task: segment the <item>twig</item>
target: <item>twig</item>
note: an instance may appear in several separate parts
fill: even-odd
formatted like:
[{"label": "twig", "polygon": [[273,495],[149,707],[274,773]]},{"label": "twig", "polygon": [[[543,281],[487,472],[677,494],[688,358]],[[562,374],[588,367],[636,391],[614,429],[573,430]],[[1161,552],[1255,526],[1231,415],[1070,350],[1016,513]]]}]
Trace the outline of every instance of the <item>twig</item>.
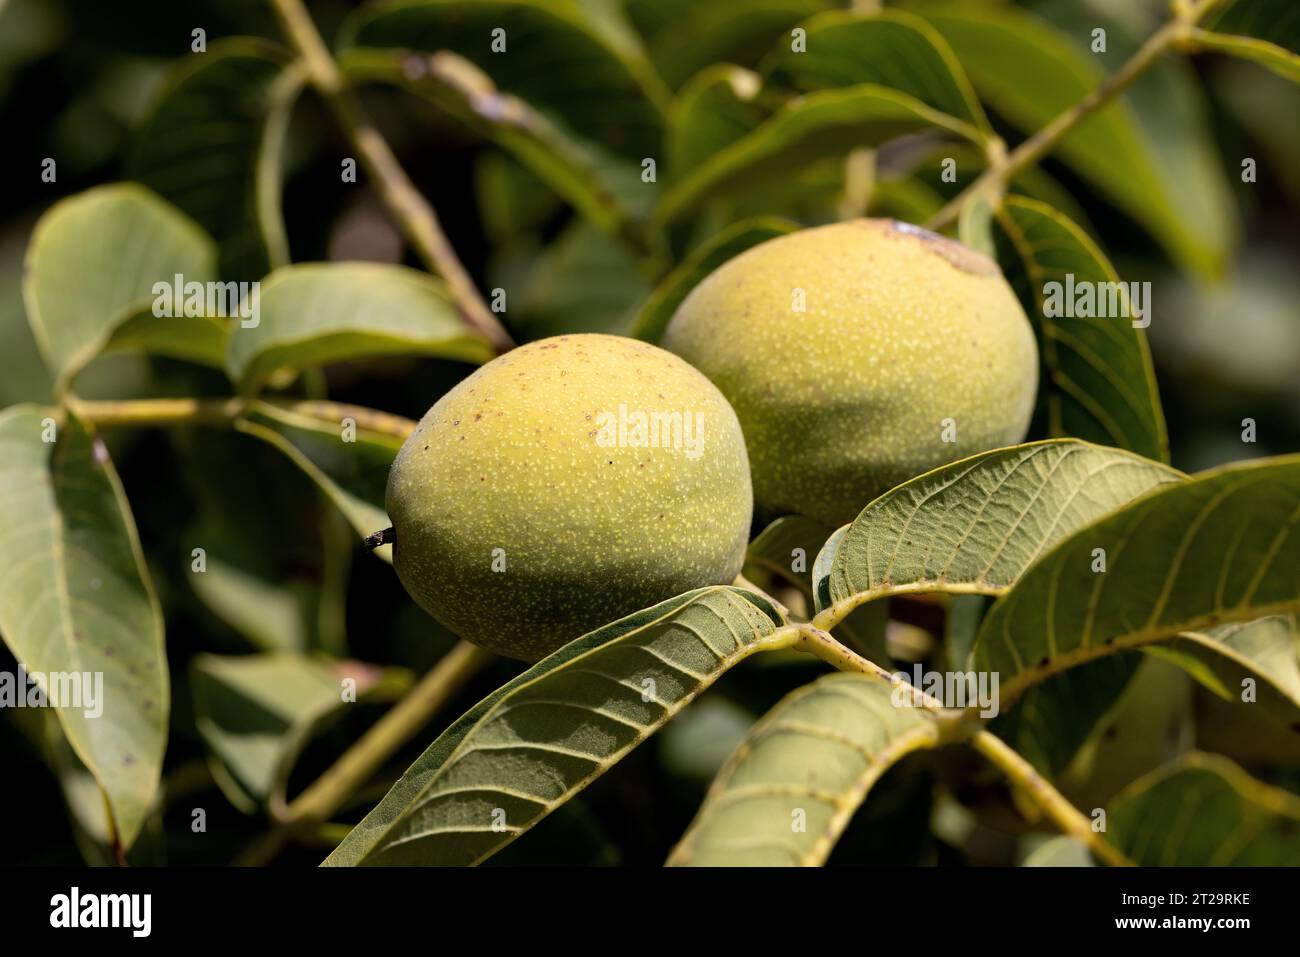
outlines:
[{"label": "twig", "polygon": [[467,325],[483,334],[499,353],[514,348],[513,340],[488,307],[442,229],[434,208],[412,183],[384,138],[365,116],[353,92],[349,88],[301,0],[272,0],[273,6],[290,41],[306,65],[311,83],[326,101],[351,142],[389,210],[426,265],[445,279]]},{"label": "twig", "polygon": [[1167,51],[1184,43],[1194,26],[1220,0],[1201,0],[1176,5],[1175,17],[1149,38],[1123,67],[1076,104],[1062,113],[1008,154],[1003,162],[991,164],[981,176],[939,211],[926,226],[938,231],[954,222],[965,205],[984,191],[996,192],[1017,175],[1049,153],[1060,141],[1081,122],[1126,89]]}]

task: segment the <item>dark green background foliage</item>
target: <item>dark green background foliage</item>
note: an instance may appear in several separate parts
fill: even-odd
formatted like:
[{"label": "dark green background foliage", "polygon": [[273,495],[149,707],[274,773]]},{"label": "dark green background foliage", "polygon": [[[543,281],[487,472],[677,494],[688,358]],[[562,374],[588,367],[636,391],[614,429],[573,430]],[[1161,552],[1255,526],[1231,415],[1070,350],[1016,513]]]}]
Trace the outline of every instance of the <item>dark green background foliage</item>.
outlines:
[{"label": "dark green background foliage", "polygon": [[[904,0],[868,27],[827,0],[463,0],[360,7],[322,0],[310,12],[365,108],[437,215],[478,290],[506,289],[505,326],[517,342],[586,330],[657,338],[691,285],[738,251],[795,228],[869,214],[925,223],[979,175],[994,136],[1014,147],[1119,69],[1168,16],[1158,0],[1025,0],[1019,4]],[[59,373],[87,400],[245,395],[351,403],[414,419],[490,353],[464,331],[441,285],[397,277],[396,266],[422,269],[368,178],[340,183],[340,160],[357,154],[324,102],[303,80],[267,3],[258,0],[0,1],[0,109],[18,171],[0,198],[0,406],[53,402]],[[1055,338],[1045,323],[1043,393],[1029,439],[1074,436],[1167,462],[1184,473],[1300,449],[1299,90],[1294,55],[1254,62],[1225,52],[1167,57],[1008,185],[1009,198],[991,223],[963,215],[959,235],[995,254],[1033,317],[1042,281],[1062,274],[1152,282],[1150,342],[1130,330]],[[333,430],[266,404],[235,428],[104,429],[163,614],[172,697],[161,793],[127,857],[132,863],[224,864],[266,832],[266,803],[309,784],[457,641],[411,603],[387,564],[360,551],[357,535],[382,527],[382,488],[396,442],[372,433],[342,453]],[[1204,751],[1131,787],[1112,820],[1115,845],[1139,859],[1208,863],[1160,825],[1168,793],[1204,801],[1220,827],[1257,819],[1249,778],[1300,791],[1295,622],[1282,618],[1188,634],[1150,654],[1133,650],[1048,677],[992,726],[1087,812],[1169,759]],[[121,180],[144,184],[206,229],[216,246],[161,224],[155,265],[250,281],[291,263],[363,260],[386,265],[336,269],[320,316],[304,292],[316,279],[296,268],[263,285],[274,324],[318,323],[312,344],[226,355],[223,340],[161,343],[128,322],[109,343],[73,341],[52,371],[38,352],[22,297],[23,258],[37,220],[57,200]],[[656,735],[489,863],[661,864],[691,825],[711,781],[744,734],[781,699],[827,671],[817,659],[785,649],[749,657]],[[980,864],[1069,859],[991,770],[957,747],[925,751],[885,771],[829,856],[829,864]],[[870,537],[853,527],[802,584],[823,605],[865,592],[880,596],[837,630],[840,639],[883,664],[989,662],[1018,673],[993,645],[994,629],[1038,615],[1033,568],[1022,594],[982,620],[989,597],[898,598],[871,573]],[[96,787],[47,711],[0,713],[5,810],[25,823],[5,841],[19,864],[111,863]],[[431,775],[468,725],[419,756],[453,719],[524,670],[500,659],[483,668],[314,838],[285,848],[276,863],[317,865],[414,762]],[[1039,552],[1089,550],[1064,527],[1054,540],[1015,541],[997,569],[971,548],[951,563],[982,596],[1001,595]],[[1220,542],[1236,528],[1263,553],[1297,491],[1294,465],[1228,511]],[[751,552],[751,577],[794,597],[779,573],[792,546],[806,544],[810,563],[829,531],[796,519],[766,532]],[[1297,49],[1290,3],[1239,0],[1205,25]],[[1157,521],[1188,524],[1221,478],[1182,484],[1155,517],[1127,510],[1094,528],[1118,537]],[[740,615],[756,640],[774,626],[765,603],[708,593],[680,614]],[[1077,528],[1177,473],[1147,462],[1123,496],[1068,512]],[[868,749],[908,733],[913,714],[873,735],[874,690],[850,714]],[[1071,444],[1012,453],[1105,466],[1133,457]],[[374,301],[422,319],[362,336],[352,318]],[[1126,581],[1139,593],[1157,592],[1171,558],[1152,545]],[[932,540],[893,571],[923,581],[947,517],[930,515]],[[1273,676],[1259,709],[1228,700],[1244,673]],[[1296,850],[1261,823],[1240,863]],[[93,458],[92,439],[72,419],[64,465]],[[111,513],[111,475],[81,490],[57,487]],[[65,270],[94,269],[87,239],[63,250]],[[361,702],[336,708],[339,675],[358,677]],[[875,503],[887,529],[916,488]],[[671,621],[614,641],[650,642],[671,640]],[[132,210],[128,238],[157,222],[114,192]],[[1259,672],[1262,650],[1289,646],[1292,656]],[[790,54],[790,29],[802,24],[812,53]],[[488,53],[488,34],[505,27],[509,53]],[[208,572],[190,573],[194,545],[207,548]],[[1040,503],[1069,503],[1072,486],[1056,485]],[[39,182],[43,158],[57,159],[57,182]],[[190,53],[193,28],[206,29],[208,52]],[[1106,28],[1106,52],[1089,51],[1091,30]],[[956,159],[957,183],[940,178],[943,158]],[[448,852],[448,862],[475,859],[477,845]],[[1257,442],[1241,441],[1243,418],[1256,420]],[[207,812],[207,833],[191,831],[194,808]],[[1245,157],[1257,161],[1257,182],[1241,181]],[[656,159],[655,182],[641,179],[644,158]],[[15,669],[8,635],[0,670]],[[130,606],[148,623],[147,595]],[[335,483],[322,491],[311,464]]]}]

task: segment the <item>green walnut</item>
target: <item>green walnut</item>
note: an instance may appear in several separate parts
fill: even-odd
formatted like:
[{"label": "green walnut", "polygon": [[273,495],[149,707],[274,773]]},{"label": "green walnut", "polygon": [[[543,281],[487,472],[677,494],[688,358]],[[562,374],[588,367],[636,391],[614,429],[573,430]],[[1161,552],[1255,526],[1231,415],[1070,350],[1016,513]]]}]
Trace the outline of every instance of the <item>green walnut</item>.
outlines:
[{"label": "green walnut", "polygon": [[1036,396],[1038,364],[1034,330],[993,260],[958,243],[902,222],[866,219],[804,230],[765,242],[726,262],[699,284],[681,304],[666,330],[662,344],[698,368],[715,383],[735,408],[749,446],[756,510],[761,519],[797,512],[835,527],[851,520],[872,498],[915,475],[967,455],[1023,440]]},{"label": "green walnut", "polygon": [[476,371],[435,403],[400,450],[389,475],[386,497],[397,574],[414,600],[459,636],[497,653],[532,661],[594,628],[693,588],[731,582],[740,571],[752,519],[752,494],[747,451],[735,413],[716,386],[681,359],[657,347],[627,338],[594,334],[558,336],[516,348]]}]

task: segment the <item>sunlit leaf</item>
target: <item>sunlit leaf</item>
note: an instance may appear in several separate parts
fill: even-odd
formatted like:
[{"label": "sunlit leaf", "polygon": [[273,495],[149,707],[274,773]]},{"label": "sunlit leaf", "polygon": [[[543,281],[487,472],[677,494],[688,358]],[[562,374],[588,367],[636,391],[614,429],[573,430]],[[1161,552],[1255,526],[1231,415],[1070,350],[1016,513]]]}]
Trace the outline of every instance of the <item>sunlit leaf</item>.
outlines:
[{"label": "sunlit leaf", "polygon": [[693,591],[617,621],[569,643],[484,699],[435,740],[382,801],[329,857],[325,864],[448,865],[478,863],[512,841],[591,782],[672,717],[735,663],[763,649],[789,646],[797,638],[794,628],[783,628],[778,611],[752,592],[723,585]]}]

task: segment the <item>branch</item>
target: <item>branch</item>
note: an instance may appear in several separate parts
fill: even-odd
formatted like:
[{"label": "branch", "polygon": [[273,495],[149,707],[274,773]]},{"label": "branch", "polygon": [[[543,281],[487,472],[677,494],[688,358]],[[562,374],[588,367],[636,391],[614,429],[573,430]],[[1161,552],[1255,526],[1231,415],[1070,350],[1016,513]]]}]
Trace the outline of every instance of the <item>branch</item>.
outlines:
[{"label": "branch", "polygon": [[1079,811],[1021,755],[988,730],[979,730],[970,739],[971,745],[1001,771],[1042,809],[1061,831],[1085,844],[1099,859],[1112,866],[1133,866],[1131,862],[1098,832],[1093,830],[1090,820]]},{"label": "branch", "polygon": [[1123,67],[1076,104],[1062,113],[1008,154],[1003,162],[995,162],[975,181],[939,211],[926,226],[936,232],[956,221],[962,208],[979,194],[988,191],[996,194],[1012,179],[1045,156],[1070,132],[1085,119],[1107,104],[1130,85],[1167,51],[1184,43],[1195,26],[1220,0],[1183,0],[1175,5],[1175,17],[1149,38]]},{"label": "branch", "polygon": [[69,400],[68,405],[79,417],[100,428],[187,425],[230,427],[259,405],[269,406],[335,426],[345,418],[352,418],[360,429],[402,440],[406,439],[417,425],[412,420],[379,410],[332,401],[271,399],[251,400],[240,398],[214,399],[179,398],[99,401]]},{"label": "branch", "polygon": [[486,336],[499,353],[514,347],[513,340],[487,306],[442,229],[434,208],[412,183],[385,140],[365,116],[314,25],[301,0],[272,0],[275,11],[290,41],[305,64],[313,86],[327,102],[378,189],[378,193],[427,267],[445,279],[467,325]]}]

